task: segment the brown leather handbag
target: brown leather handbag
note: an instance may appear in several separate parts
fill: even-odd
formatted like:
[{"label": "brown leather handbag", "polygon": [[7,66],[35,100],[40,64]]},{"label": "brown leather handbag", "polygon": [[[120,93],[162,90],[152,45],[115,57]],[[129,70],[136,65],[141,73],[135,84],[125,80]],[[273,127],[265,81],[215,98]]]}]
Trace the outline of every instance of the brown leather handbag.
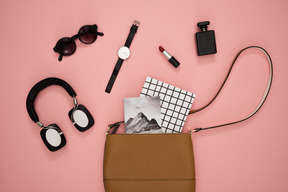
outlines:
[{"label": "brown leather handbag", "polygon": [[[189,131],[189,133],[141,134],[114,134],[122,122],[118,122],[110,125],[106,133],[106,139],[104,159],[104,183],[106,192],[191,192],[195,192],[195,184],[196,184],[194,159],[191,135],[194,132],[225,126],[241,122],[250,118],[261,108],[267,97],[272,83],[273,70],[272,61],[269,55],[263,48],[256,46],[251,46],[243,49],[237,54],[225,79],[219,90],[212,100],[202,108],[191,111],[190,114],[195,113],[209,106],[219,94],[225,83],[238,57],[243,51],[252,48],[260,49],[267,57],[269,62],[269,79],[265,91],[261,100],[253,112],[245,118],[231,123],[204,128],[199,128]],[[112,134],[108,133],[113,129]]]}]

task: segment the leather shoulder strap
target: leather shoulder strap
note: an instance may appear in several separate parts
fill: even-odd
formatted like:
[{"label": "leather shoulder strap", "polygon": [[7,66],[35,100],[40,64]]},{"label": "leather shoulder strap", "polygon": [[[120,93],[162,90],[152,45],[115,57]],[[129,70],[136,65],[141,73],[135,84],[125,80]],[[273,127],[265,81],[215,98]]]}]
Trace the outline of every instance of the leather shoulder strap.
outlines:
[{"label": "leather shoulder strap", "polygon": [[203,128],[197,128],[193,130],[192,131],[192,132],[196,132],[209,129],[221,127],[234,124],[239,123],[246,120],[250,118],[257,113],[264,103],[269,93],[272,83],[273,73],[273,69],[272,60],[270,56],[267,51],[263,48],[258,46],[249,46],[251,47],[247,47],[239,51],[235,57],[229,70],[227,74],[225,79],[220,88],[216,94],[212,99],[212,100],[207,103],[207,104],[200,108],[193,110],[190,111],[189,114],[193,114],[202,110],[208,107],[217,97],[224,86],[228,78],[237,59],[240,55],[242,53],[246,50],[249,49],[257,49],[262,51],[263,53],[267,58],[269,65],[269,78],[267,83],[266,88],[260,101],[258,105],[249,115],[242,119],[237,121],[219,125]]}]

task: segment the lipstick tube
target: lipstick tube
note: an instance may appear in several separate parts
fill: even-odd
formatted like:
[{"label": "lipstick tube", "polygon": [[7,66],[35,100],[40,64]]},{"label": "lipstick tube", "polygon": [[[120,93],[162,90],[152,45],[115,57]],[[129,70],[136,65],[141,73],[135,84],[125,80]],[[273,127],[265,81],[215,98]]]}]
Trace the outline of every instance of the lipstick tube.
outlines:
[{"label": "lipstick tube", "polygon": [[159,50],[163,53],[171,64],[176,68],[181,64],[171,55],[161,46],[159,46]]}]

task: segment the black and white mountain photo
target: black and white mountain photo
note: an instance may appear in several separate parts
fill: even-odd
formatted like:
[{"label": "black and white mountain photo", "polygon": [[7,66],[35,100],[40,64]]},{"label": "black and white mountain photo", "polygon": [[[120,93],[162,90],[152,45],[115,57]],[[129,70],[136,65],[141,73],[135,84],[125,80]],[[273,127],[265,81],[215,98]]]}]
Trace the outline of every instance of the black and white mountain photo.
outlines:
[{"label": "black and white mountain photo", "polygon": [[160,98],[159,96],[157,97],[145,97],[125,98],[124,103],[125,127],[126,133],[140,133],[144,134],[149,133],[160,133],[162,132],[161,125],[161,115],[160,102]]}]

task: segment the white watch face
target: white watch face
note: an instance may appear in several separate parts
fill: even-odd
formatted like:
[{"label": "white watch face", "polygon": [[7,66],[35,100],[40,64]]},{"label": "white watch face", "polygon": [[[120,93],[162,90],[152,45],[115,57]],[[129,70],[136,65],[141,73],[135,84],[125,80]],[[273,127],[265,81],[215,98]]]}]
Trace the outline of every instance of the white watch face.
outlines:
[{"label": "white watch face", "polygon": [[118,54],[119,58],[123,59],[124,60],[128,58],[129,58],[130,54],[130,49],[128,47],[124,46],[122,47],[120,47],[118,51]]}]

